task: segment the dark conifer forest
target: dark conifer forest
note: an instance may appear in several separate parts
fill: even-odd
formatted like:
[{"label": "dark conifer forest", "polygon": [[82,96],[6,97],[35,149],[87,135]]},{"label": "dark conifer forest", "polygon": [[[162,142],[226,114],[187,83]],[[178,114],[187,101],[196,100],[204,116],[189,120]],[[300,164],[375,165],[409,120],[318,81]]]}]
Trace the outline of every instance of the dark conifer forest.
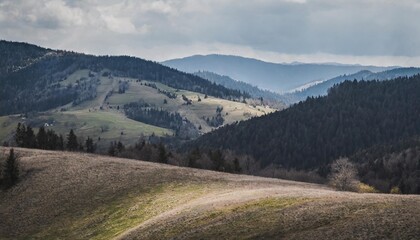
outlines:
[{"label": "dark conifer forest", "polygon": [[[197,147],[215,149],[228,149],[241,154],[247,154],[256,158],[263,167],[273,164],[287,169],[316,170],[325,177],[328,173],[328,166],[334,160],[342,156],[350,156],[364,149],[379,145],[392,145],[402,140],[420,135],[420,74],[409,78],[403,77],[388,81],[347,81],[330,89],[328,96],[308,99],[285,110],[249,120],[226,126],[205,135],[193,142],[187,144],[184,148],[191,149]],[[419,170],[419,159],[415,158],[416,163],[412,167],[414,172]],[[410,192],[418,192],[419,188],[410,190]],[[359,162],[367,163],[359,156]]]},{"label": "dark conifer forest", "polygon": [[173,113],[160,109],[156,108],[149,104],[140,102],[132,102],[134,103],[124,104],[124,111],[128,118],[138,121],[157,126],[171,129],[175,130],[179,130],[183,123],[183,119],[179,113]]}]

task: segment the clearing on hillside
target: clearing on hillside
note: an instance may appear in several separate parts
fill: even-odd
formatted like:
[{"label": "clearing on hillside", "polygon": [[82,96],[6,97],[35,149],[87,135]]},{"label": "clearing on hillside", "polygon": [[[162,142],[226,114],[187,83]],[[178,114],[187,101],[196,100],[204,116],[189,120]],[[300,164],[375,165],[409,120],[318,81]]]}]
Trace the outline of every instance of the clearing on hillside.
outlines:
[{"label": "clearing on hillside", "polygon": [[[335,191],[321,185],[241,175],[228,174],[209,171],[177,167],[153,163],[78,153],[44,151],[40,150],[16,149],[21,158],[22,176],[18,184],[12,188],[0,191],[0,239],[180,239],[280,239],[414,239],[420,236],[420,196],[407,195],[363,194]],[[7,148],[1,148],[0,152],[7,152]]]}]

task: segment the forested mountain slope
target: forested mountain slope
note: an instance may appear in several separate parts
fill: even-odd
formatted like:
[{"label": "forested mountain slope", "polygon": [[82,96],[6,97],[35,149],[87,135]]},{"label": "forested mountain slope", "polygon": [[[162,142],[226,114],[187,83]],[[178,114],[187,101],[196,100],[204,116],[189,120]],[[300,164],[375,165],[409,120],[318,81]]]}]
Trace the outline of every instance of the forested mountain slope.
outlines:
[{"label": "forested mountain slope", "polygon": [[[84,95],[89,95],[89,91],[94,91],[97,85],[95,74],[105,70],[109,70],[108,75],[113,76],[137,78],[162,83],[174,88],[188,90],[222,98],[239,98],[248,95],[210,82],[194,75],[183,73],[151,61],[147,61],[139,58],[124,56],[113,57],[109,56],[98,56],[86,55],[72,52],[56,51],[41,48],[30,44],[1,41],[0,46],[2,57],[0,64],[0,115],[5,115],[30,111],[42,111],[63,105],[72,102]],[[87,69],[93,72],[89,81],[85,86],[62,86],[61,82],[66,80],[69,75],[81,69]]]},{"label": "forested mountain slope", "polygon": [[388,81],[347,81],[331,89],[327,96],[309,99],[282,111],[224,127],[203,136],[188,145],[188,149],[193,147],[230,149],[239,153],[251,155],[260,161],[262,166],[276,164],[285,168],[308,169],[316,169],[321,173],[327,174],[327,166],[334,160],[341,156],[349,156],[362,149],[381,144],[390,143],[420,134],[420,74],[409,78],[403,77]]}]

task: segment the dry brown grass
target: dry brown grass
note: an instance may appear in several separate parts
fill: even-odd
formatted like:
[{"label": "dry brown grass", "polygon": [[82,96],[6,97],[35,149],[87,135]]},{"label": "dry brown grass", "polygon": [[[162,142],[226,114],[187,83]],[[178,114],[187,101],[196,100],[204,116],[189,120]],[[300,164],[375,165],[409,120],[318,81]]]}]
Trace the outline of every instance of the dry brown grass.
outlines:
[{"label": "dry brown grass", "polygon": [[0,239],[108,239],[112,238],[135,239],[167,239],[171,238],[190,239],[204,238],[233,239],[267,238],[308,239],[414,239],[420,235],[420,196],[412,196],[337,192],[327,187],[320,185],[240,175],[234,175],[121,159],[86,154],[17,149],[22,156],[21,163],[23,170],[22,180],[13,188],[0,194]]}]

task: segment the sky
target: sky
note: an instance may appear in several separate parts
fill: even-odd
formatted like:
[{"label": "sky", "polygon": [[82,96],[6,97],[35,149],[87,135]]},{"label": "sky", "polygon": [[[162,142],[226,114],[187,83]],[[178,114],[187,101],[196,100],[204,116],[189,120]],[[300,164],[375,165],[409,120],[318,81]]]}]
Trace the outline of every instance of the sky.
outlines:
[{"label": "sky", "polygon": [[129,55],[159,61],[199,54],[223,54],[245,56],[273,62],[335,62],[339,63],[387,66],[420,66],[420,0],[156,0],[0,0],[0,39],[33,43],[45,47],[75,51],[99,55]]}]

